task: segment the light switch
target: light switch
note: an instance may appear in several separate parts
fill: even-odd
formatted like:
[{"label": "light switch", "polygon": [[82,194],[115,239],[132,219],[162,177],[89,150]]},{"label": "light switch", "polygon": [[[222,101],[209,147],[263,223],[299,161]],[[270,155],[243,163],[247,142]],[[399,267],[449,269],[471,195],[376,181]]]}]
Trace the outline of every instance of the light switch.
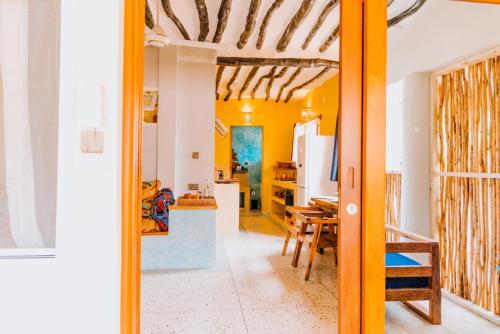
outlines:
[{"label": "light switch", "polygon": [[103,148],[104,132],[96,130],[81,130],[81,153],[103,153]]}]

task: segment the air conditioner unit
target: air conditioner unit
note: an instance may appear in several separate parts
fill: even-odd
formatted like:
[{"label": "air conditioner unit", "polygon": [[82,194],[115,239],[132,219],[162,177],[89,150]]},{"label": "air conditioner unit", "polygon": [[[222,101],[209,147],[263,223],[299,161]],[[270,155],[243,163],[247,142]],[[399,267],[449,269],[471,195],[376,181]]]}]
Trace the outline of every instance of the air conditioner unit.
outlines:
[{"label": "air conditioner unit", "polygon": [[215,128],[218,133],[223,137],[224,137],[228,134],[228,130],[226,126],[222,123],[222,121],[217,118],[216,117],[215,124]]}]

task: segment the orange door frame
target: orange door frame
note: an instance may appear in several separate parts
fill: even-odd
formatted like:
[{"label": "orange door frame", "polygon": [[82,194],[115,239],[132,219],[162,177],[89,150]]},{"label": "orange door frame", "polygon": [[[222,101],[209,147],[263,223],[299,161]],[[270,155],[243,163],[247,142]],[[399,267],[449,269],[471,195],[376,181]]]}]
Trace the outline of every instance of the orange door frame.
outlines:
[{"label": "orange door frame", "polygon": [[144,0],[124,0],[123,75],[122,152],[122,242],[121,295],[121,334],[140,334],[140,277],[141,241],[140,228],[141,216],[140,211],[141,191],[142,117],[144,45],[145,5]]},{"label": "orange door frame", "polygon": [[[340,230],[339,261],[339,314],[338,330],[340,334],[362,333],[384,333],[384,281],[383,254],[385,247],[383,190],[385,186],[385,74],[386,6],[385,1],[367,0],[363,1],[341,0],[340,56],[341,64],[341,82],[339,123],[340,177],[339,188],[342,194],[340,206],[342,221]],[[141,152],[143,72],[144,53],[143,44],[145,4],[144,0],[124,0],[124,19],[123,102],[122,163],[122,264],[121,287],[121,334],[140,334],[140,226]]]},{"label": "orange door frame", "polygon": [[363,37],[363,123],[362,158],[362,230],[361,237],[362,297],[361,301],[362,309],[361,333],[385,334],[385,181],[386,119],[386,73],[387,51],[387,1],[375,0],[364,0]]},{"label": "orange door frame", "polygon": [[[340,5],[340,104],[338,121],[339,139],[339,190],[340,194],[339,213],[341,220],[339,227],[338,266],[338,291],[339,295],[338,308],[338,333],[360,333],[361,323],[361,183],[362,125],[363,72],[362,51],[363,32],[362,28],[363,16],[363,1],[341,0]],[[349,205],[351,214],[347,213]]]}]

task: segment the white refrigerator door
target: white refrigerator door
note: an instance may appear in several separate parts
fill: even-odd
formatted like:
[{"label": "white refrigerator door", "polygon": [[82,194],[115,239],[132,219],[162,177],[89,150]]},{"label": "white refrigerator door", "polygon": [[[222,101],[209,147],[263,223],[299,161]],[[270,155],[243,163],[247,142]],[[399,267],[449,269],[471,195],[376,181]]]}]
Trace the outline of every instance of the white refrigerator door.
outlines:
[{"label": "white refrigerator door", "polygon": [[334,141],[334,136],[312,136],[309,138],[308,155],[308,162],[311,162],[307,168],[309,172],[308,186],[309,192],[309,196],[313,197],[320,196],[332,196],[336,194],[337,190],[337,183],[330,180],[332,165]]},{"label": "white refrigerator door", "polygon": [[297,187],[297,203],[295,203],[295,205],[300,206],[307,206],[308,204],[309,199],[308,190],[309,189],[301,187]]},{"label": "white refrigerator door", "polygon": [[307,143],[308,143],[306,135],[303,135],[298,138],[298,144],[297,167],[297,186],[304,188],[308,187],[307,168]]}]

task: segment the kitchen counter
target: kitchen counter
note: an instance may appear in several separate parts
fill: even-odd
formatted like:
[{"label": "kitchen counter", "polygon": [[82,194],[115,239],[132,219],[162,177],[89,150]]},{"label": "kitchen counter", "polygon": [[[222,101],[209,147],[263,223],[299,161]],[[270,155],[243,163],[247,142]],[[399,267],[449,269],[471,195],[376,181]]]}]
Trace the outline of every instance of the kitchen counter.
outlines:
[{"label": "kitchen counter", "polygon": [[215,263],[216,231],[216,213],[217,205],[201,206],[177,206],[175,205],[170,207],[169,225],[169,231],[168,235],[153,236],[142,236],[142,258],[141,262],[142,270],[188,269],[208,268],[212,267]]},{"label": "kitchen counter", "polygon": [[237,181],[232,183],[216,183],[214,187],[214,194],[219,203],[219,207],[216,212],[216,222],[217,238],[220,238],[224,236],[238,235],[239,231],[239,212],[240,190],[240,185]]},{"label": "kitchen counter", "polygon": [[214,210],[218,209],[218,205],[216,204],[214,205],[173,205],[168,208],[171,210]]}]

